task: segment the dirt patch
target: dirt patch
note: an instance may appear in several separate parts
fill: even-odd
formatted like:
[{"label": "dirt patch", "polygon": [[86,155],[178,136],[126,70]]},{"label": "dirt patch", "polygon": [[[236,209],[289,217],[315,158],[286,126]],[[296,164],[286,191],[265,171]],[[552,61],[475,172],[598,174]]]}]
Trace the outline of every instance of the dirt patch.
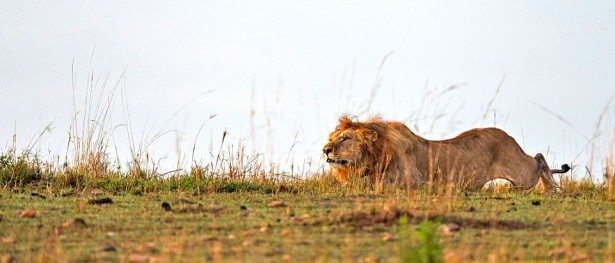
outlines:
[{"label": "dirt patch", "polygon": [[389,211],[379,211],[373,210],[368,212],[364,211],[358,211],[333,217],[333,223],[350,223],[355,224],[360,227],[365,227],[379,225],[390,225],[397,224],[400,218],[404,217],[408,218],[409,222],[418,223],[425,220],[436,221],[443,223],[455,223],[465,228],[490,229],[513,230],[528,229],[537,227],[537,223],[528,223],[519,221],[503,220],[490,220],[460,217],[437,214],[425,215],[412,213],[406,210],[396,210]]}]

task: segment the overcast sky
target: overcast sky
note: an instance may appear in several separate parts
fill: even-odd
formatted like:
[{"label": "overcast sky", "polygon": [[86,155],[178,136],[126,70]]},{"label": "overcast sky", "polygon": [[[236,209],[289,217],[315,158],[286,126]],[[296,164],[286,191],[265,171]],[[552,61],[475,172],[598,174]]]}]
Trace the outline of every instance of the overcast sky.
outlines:
[{"label": "overcast sky", "polygon": [[[171,1],[0,1],[0,143],[6,148],[12,144],[12,136],[16,129],[19,145],[25,145],[51,121],[53,130],[45,134],[37,149],[46,155],[65,155],[69,124],[74,112],[72,81],[76,84],[76,99],[81,102],[87,86],[89,70],[93,70],[96,78],[109,74],[109,89],[125,74],[112,111],[112,125],[120,127],[109,131],[123,163],[128,160],[127,111],[135,137],[150,140],[159,132],[169,131],[147,149],[163,164],[176,164],[178,143],[185,163],[189,162],[192,145],[196,144],[195,159],[206,161],[218,148],[223,130],[230,132],[225,146],[244,144],[249,152],[262,153],[268,160],[287,168],[291,162],[301,165],[311,160],[318,166],[322,146],[341,113],[363,116],[378,114],[387,119],[403,121],[420,135],[433,139],[451,137],[469,128],[495,125],[511,134],[529,154],[548,153],[548,162],[553,165],[569,162],[586,166],[590,152],[587,142],[597,134],[597,151],[604,153],[613,133],[615,111],[614,103],[607,107],[615,89],[615,1],[483,1]],[[598,130],[595,125],[606,106],[606,111]],[[74,60],[74,79],[71,74]]]}]

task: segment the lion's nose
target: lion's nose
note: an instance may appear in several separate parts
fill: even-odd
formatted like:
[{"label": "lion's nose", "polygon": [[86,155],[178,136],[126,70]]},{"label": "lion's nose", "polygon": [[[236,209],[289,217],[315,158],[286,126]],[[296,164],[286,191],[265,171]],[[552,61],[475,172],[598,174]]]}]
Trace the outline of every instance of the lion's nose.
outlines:
[{"label": "lion's nose", "polygon": [[325,147],[327,148],[323,148],[323,153],[326,154],[327,154],[333,151],[333,149],[329,147]]}]

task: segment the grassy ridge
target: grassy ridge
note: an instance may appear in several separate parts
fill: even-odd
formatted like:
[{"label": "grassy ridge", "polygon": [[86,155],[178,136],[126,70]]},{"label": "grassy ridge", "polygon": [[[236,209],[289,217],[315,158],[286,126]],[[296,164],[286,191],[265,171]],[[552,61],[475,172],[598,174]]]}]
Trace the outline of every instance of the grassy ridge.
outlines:
[{"label": "grassy ridge", "polygon": [[[615,262],[615,177],[612,155],[606,154],[604,183],[560,177],[561,192],[547,195],[538,190],[521,191],[499,186],[477,192],[468,192],[453,185],[433,184],[417,189],[386,185],[375,186],[359,179],[350,185],[339,185],[323,171],[291,174],[263,165],[259,160],[245,155],[241,146],[233,152],[221,151],[226,135],[224,131],[218,152],[211,153],[212,161],[207,164],[194,164],[188,169],[179,166],[173,172],[159,173],[146,148],[165,132],[158,133],[149,140],[135,140],[131,128],[127,128],[131,158],[125,168],[111,162],[108,151],[110,131],[115,128],[108,119],[117,85],[110,89],[88,86],[83,111],[76,110],[70,129],[66,155],[62,163],[57,155],[47,162],[31,151],[33,145],[18,153],[14,134],[13,147],[0,153],[0,255],[2,262],[106,261],[135,262],[179,261],[190,262],[282,261],[415,262],[504,262],[508,261]],[[612,152],[615,139],[613,134],[609,146]]]},{"label": "grassy ridge", "polygon": [[[615,259],[615,201],[611,184],[598,185],[587,181],[570,181],[563,178],[561,193],[545,194],[538,190],[522,191],[499,187],[478,192],[468,192],[446,185],[435,185],[419,189],[409,190],[395,186],[375,188],[360,180],[349,186],[342,186],[323,174],[316,174],[303,179],[262,171],[240,173],[206,167],[193,167],[190,173],[162,176],[144,173],[109,171],[96,175],[68,166],[54,169],[34,156],[4,154],[0,158],[1,205],[0,210],[1,237],[0,256],[21,261],[121,261],[144,262],[156,261],[215,262],[242,261],[359,261],[364,262],[555,261],[611,261]],[[31,219],[27,211],[36,213]]]}]

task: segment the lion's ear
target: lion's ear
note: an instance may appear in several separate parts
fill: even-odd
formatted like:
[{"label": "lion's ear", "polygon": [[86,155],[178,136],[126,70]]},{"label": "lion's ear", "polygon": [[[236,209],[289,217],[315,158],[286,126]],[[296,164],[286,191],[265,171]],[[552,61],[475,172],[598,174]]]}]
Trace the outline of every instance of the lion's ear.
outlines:
[{"label": "lion's ear", "polygon": [[376,131],[369,129],[364,128],[362,129],[357,130],[357,135],[358,133],[359,138],[370,141],[376,141],[378,137],[378,135]]}]

